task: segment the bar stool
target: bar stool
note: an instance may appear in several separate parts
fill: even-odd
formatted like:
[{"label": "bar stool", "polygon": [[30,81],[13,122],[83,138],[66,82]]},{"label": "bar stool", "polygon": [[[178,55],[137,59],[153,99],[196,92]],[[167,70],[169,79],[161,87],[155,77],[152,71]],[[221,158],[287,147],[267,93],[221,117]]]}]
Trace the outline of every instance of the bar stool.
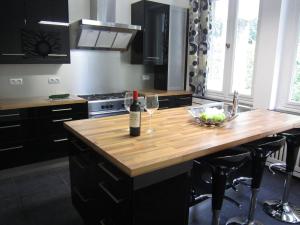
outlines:
[{"label": "bar stool", "polygon": [[257,200],[257,196],[260,188],[262,179],[263,177],[265,164],[268,157],[275,152],[280,150],[284,146],[286,138],[282,136],[276,136],[264,138],[254,142],[248,143],[245,147],[252,151],[252,178],[251,185],[252,193],[249,212],[247,218],[237,217],[232,218],[228,221],[227,221],[226,225],[262,225],[262,223],[254,219]]},{"label": "bar stool", "polygon": [[[234,149],[229,149],[222,152],[214,154],[206,158],[202,158],[201,161],[203,161],[211,168],[212,172],[212,195],[204,195],[212,198],[212,210],[213,214],[212,219],[212,225],[220,225],[220,214],[223,202],[228,176],[233,172],[237,170],[247,162],[250,158],[251,153],[247,149],[241,148],[232,148]],[[194,163],[199,163],[196,159]]]},{"label": "bar stool", "polygon": [[285,173],[286,174],[284,187],[283,195],[281,200],[270,200],[265,202],[263,207],[265,212],[272,217],[280,221],[291,223],[300,223],[300,208],[297,208],[288,202],[290,190],[290,186],[298,155],[300,146],[300,128],[296,128],[285,132],[280,135],[286,136],[287,149],[286,164],[273,164],[268,168],[273,172],[272,168],[278,168],[278,166],[280,171],[283,165]]}]

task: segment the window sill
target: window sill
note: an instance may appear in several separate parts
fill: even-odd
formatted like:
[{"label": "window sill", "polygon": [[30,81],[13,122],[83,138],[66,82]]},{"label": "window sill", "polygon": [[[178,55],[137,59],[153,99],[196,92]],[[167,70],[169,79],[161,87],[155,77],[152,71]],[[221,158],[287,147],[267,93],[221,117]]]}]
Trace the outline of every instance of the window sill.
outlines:
[{"label": "window sill", "polygon": [[285,113],[296,115],[299,115],[300,117],[300,109],[291,108],[287,107],[277,107],[274,111]]}]

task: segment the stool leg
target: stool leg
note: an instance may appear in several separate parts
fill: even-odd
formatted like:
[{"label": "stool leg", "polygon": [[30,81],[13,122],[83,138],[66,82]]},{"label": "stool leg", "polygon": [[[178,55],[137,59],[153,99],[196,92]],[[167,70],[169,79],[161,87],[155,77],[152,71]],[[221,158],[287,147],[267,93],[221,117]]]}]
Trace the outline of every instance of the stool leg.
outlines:
[{"label": "stool leg", "polygon": [[299,150],[299,146],[287,141],[287,165],[286,167],[287,173],[284,185],[284,188],[282,200],[271,200],[264,202],[264,204],[263,208],[266,213],[272,217],[280,221],[281,221],[294,224],[296,223],[300,223],[300,209],[299,209],[292,205],[288,202],[290,190],[291,181],[292,181],[293,172],[296,162],[297,157]]},{"label": "stool leg", "polygon": [[266,213],[272,217],[280,221],[281,221],[294,224],[296,223],[300,223],[300,209],[296,208],[296,207],[291,205],[288,201],[289,194],[290,190],[290,186],[292,178],[292,172],[288,172],[285,182],[283,196],[281,201],[279,200],[271,200],[264,202],[264,204],[263,208]]},{"label": "stool leg", "polygon": [[220,168],[218,166],[214,172],[213,171],[212,190],[212,211],[213,215],[212,220],[212,225],[219,225],[220,223],[220,214],[223,202],[226,186],[227,176],[227,172],[224,168]]},{"label": "stool leg", "polygon": [[252,193],[250,205],[248,216],[248,218],[238,217],[231,218],[231,219],[227,221],[226,225],[263,225],[261,222],[254,220],[256,206],[257,204],[257,197],[259,190],[260,189],[253,188],[252,191]]}]

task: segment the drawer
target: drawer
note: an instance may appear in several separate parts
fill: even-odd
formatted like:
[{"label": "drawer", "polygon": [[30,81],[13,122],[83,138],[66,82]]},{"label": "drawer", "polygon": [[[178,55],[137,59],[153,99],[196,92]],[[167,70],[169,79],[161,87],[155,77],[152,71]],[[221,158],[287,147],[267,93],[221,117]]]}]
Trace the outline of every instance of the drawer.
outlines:
[{"label": "drawer", "polygon": [[10,141],[14,140],[16,141],[20,140],[24,140],[31,137],[35,135],[34,122],[30,120],[17,120],[13,121],[8,121],[0,123],[0,142],[6,141]]},{"label": "drawer", "polygon": [[[32,110],[26,109],[16,109],[12,110],[0,110],[0,124],[9,122],[13,122],[23,120],[28,118],[30,113],[31,114],[33,114]],[[34,115],[30,115],[32,116]]]},{"label": "drawer", "polygon": [[20,142],[15,142],[5,143],[1,142],[0,145],[0,169],[4,169],[22,165],[25,163],[28,156],[27,154],[30,147],[28,143]]},{"label": "drawer", "polygon": [[173,106],[173,100],[172,96],[159,96],[158,100],[159,102],[159,110],[164,109],[172,108]]},{"label": "drawer", "polygon": [[65,105],[53,106],[43,107],[39,108],[39,110],[40,116],[47,117],[54,117],[54,118],[63,116],[61,117],[69,116],[75,114],[83,114],[83,118],[88,118],[88,108],[87,103],[82,103],[78,104],[73,104]]},{"label": "drawer", "polygon": [[178,96],[174,96],[174,101],[175,107],[191,106],[192,104],[192,95],[180,95]]},{"label": "drawer", "polygon": [[54,135],[56,136],[51,136],[47,138],[41,140],[40,145],[40,152],[37,152],[37,154],[39,154],[41,158],[39,159],[44,160],[48,160],[63,157],[65,157],[69,155],[69,147],[70,143],[69,139],[67,135]]},{"label": "drawer", "polygon": [[105,216],[104,212],[105,208],[103,202],[97,203],[95,199],[90,198],[84,195],[80,189],[76,186],[71,186],[72,199],[72,203],[86,224],[95,224],[100,225],[99,221],[103,220],[104,216]]},{"label": "drawer", "polygon": [[41,121],[41,129],[40,134],[44,136],[44,135],[59,134],[65,134],[66,136],[66,131],[64,127],[64,122],[66,122],[74,120],[84,119],[85,117],[85,115],[81,114],[75,114],[71,115],[62,115],[54,116],[50,118],[43,118]]}]

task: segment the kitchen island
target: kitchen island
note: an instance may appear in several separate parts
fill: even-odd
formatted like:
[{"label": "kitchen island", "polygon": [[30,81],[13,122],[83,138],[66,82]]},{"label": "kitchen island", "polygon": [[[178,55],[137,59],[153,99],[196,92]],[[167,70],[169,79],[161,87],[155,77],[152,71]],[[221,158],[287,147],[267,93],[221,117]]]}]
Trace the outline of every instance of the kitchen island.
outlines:
[{"label": "kitchen island", "polygon": [[293,128],[300,125],[300,117],[266,110],[256,110],[242,113],[234,120],[218,128],[201,127],[192,120],[185,107],[159,111],[154,115],[153,120],[154,134],[145,134],[148,126],[148,114],[142,113],[142,129],[141,136],[133,138],[128,136],[128,115],[124,115],[97,119],[67,122],[65,126],[69,132],[71,140],[70,168],[72,197],[73,203],[87,224],[118,225],[184,225],[188,224],[189,190],[189,173],[193,164],[193,159],[201,157]]}]

